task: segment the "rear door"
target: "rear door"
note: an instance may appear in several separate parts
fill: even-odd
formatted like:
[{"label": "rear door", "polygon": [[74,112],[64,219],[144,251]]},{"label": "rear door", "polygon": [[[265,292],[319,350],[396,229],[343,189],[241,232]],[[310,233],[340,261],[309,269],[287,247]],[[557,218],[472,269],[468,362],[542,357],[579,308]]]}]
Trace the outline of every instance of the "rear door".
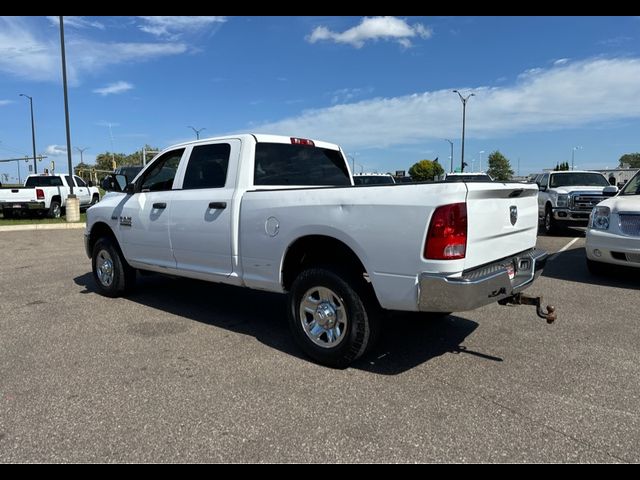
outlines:
[{"label": "rear door", "polygon": [[170,233],[171,244],[178,269],[205,275],[210,278],[230,275],[232,271],[232,200],[235,189],[235,182],[241,142],[235,138],[222,141],[196,145],[192,147],[181,185],[173,194],[171,214]]},{"label": "rear door", "polygon": [[74,189],[74,193],[78,196],[81,205],[88,205],[91,201],[91,195],[88,187],[82,178],[78,177],[79,176],[74,176],[75,183],[78,189]]},{"label": "rear door", "polygon": [[538,221],[537,214],[538,210],[537,199],[538,190],[536,185],[511,183],[507,184],[497,183],[467,183],[468,236],[465,263],[465,269],[476,267],[523,251],[534,247],[536,243]]}]

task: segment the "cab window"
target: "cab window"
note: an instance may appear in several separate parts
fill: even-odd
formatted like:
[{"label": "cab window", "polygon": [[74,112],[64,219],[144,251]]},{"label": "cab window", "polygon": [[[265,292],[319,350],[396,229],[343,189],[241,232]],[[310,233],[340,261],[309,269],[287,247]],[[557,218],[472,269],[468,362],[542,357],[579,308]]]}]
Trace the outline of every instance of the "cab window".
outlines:
[{"label": "cab window", "polygon": [[139,191],[145,192],[152,191],[164,191],[172,189],[173,184],[180,161],[185,149],[173,150],[164,154],[158,158],[139,181]]}]

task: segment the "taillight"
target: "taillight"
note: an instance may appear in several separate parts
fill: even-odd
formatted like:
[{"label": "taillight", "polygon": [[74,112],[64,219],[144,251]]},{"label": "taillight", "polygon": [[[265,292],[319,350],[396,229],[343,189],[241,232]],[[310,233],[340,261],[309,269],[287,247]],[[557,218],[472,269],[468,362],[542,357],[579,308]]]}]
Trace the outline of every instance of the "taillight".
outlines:
[{"label": "taillight", "polygon": [[44,190],[39,188],[37,189],[36,190],[36,194],[37,200],[44,200],[45,198]]},{"label": "taillight", "polygon": [[424,250],[424,257],[428,259],[444,260],[465,258],[467,238],[467,214],[466,203],[457,203],[437,207],[433,214],[429,227]]},{"label": "taillight", "polygon": [[315,145],[313,141],[311,141],[313,140],[300,138],[290,137],[291,143],[291,144],[296,145],[316,146]]}]

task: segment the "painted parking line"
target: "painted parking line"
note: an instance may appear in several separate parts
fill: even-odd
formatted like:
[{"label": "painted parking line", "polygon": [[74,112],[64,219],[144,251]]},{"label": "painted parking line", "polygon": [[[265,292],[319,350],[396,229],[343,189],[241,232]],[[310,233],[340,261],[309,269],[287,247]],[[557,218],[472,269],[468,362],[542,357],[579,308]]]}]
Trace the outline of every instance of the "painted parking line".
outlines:
[{"label": "painted parking line", "polygon": [[571,240],[558,251],[552,255],[548,258],[548,262],[553,260],[560,254],[568,249],[574,244],[582,237],[578,237]]}]

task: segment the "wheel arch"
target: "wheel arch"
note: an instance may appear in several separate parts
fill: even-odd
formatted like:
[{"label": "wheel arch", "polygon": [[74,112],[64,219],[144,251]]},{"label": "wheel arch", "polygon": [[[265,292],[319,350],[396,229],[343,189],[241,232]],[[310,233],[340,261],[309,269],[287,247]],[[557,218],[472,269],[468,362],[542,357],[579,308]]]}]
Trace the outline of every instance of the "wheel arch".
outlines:
[{"label": "wheel arch", "polygon": [[281,272],[281,280],[284,290],[288,291],[298,274],[307,268],[314,266],[336,266],[343,270],[348,270],[363,278],[368,273],[363,263],[354,250],[342,241],[330,236],[322,235],[307,235],[297,239],[289,245],[283,258]]}]

